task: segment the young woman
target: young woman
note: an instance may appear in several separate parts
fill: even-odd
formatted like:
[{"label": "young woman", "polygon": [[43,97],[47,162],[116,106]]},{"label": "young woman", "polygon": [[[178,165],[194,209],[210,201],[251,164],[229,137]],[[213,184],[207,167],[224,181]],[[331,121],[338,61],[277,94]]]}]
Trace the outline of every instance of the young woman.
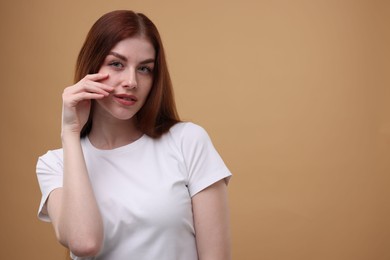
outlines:
[{"label": "young woman", "polygon": [[230,259],[230,240],[228,208],[226,187],[231,174],[214,148],[206,132],[196,124],[180,122],[175,108],[171,84],[160,36],[155,26],[145,15],[128,11],[113,11],[101,17],[92,27],[78,57],[75,76],[75,84],[66,88],[63,93],[62,133],[62,149],[50,151],[38,159],[37,173],[42,195],[38,215],[40,219],[52,222],[58,241],[70,250],[73,259],[92,259],[111,260],[134,259],[184,260],[203,259]]}]

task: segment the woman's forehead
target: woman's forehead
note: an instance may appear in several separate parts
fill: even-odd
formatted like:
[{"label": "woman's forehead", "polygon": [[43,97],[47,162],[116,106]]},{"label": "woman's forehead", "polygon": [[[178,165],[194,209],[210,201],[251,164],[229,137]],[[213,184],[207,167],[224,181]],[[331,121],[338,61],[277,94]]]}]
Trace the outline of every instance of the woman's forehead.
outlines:
[{"label": "woman's forehead", "polygon": [[115,45],[110,52],[111,53],[115,53],[121,55],[123,59],[130,60],[136,59],[139,60],[151,59],[155,57],[155,49],[151,42],[146,38],[144,37],[131,37],[123,40],[122,40]]}]

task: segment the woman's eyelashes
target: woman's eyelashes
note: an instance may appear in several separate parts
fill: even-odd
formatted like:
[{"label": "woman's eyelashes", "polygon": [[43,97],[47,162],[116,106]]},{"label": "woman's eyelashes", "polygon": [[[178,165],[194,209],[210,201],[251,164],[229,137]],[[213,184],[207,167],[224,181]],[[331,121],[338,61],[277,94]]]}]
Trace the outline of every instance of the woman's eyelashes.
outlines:
[{"label": "woman's eyelashes", "polygon": [[118,61],[113,61],[109,63],[109,67],[110,66],[116,69],[123,69],[125,67],[123,63]]},{"label": "woman's eyelashes", "polygon": [[[108,63],[108,67],[109,66],[116,70],[121,70],[125,69],[126,65],[124,62],[118,61],[112,61]],[[137,71],[143,74],[151,74],[153,71],[153,66],[140,65],[137,69]]]},{"label": "woman's eyelashes", "polygon": [[144,74],[149,74],[153,72],[153,68],[149,66],[141,66],[138,68],[138,72],[139,71]]}]

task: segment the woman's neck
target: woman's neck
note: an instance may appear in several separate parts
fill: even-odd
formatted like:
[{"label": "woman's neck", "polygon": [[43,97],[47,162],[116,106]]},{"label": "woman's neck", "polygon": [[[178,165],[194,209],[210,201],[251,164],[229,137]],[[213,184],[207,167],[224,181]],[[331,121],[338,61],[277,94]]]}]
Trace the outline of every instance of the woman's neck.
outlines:
[{"label": "woman's neck", "polygon": [[109,150],[129,144],[135,141],[140,138],[143,134],[136,126],[136,119],[134,118],[127,120],[122,120],[111,118],[94,117],[92,123],[92,127],[91,131],[88,136],[90,141],[96,148]]}]

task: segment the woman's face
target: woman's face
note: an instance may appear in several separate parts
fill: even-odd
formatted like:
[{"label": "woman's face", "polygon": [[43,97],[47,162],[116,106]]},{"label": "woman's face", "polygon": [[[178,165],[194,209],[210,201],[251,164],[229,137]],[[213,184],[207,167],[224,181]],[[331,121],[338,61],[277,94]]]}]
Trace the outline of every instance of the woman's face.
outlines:
[{"label": "woman's face", "polygon": [[131,119],[141,108],[145,102],[152,86],[153,82],[153,73],[155,61],[155,50],[153,46],[149,41],[142,37],[134,37],[125,39],[117,43],[106,57],[98,73],[104,73],[108,74],[108,78],[100,82],[113,87],[114,91],[108,96],[96,102],[97,104],[94,110],[95,116],[98,115],[110,116],[122,120]]}]

